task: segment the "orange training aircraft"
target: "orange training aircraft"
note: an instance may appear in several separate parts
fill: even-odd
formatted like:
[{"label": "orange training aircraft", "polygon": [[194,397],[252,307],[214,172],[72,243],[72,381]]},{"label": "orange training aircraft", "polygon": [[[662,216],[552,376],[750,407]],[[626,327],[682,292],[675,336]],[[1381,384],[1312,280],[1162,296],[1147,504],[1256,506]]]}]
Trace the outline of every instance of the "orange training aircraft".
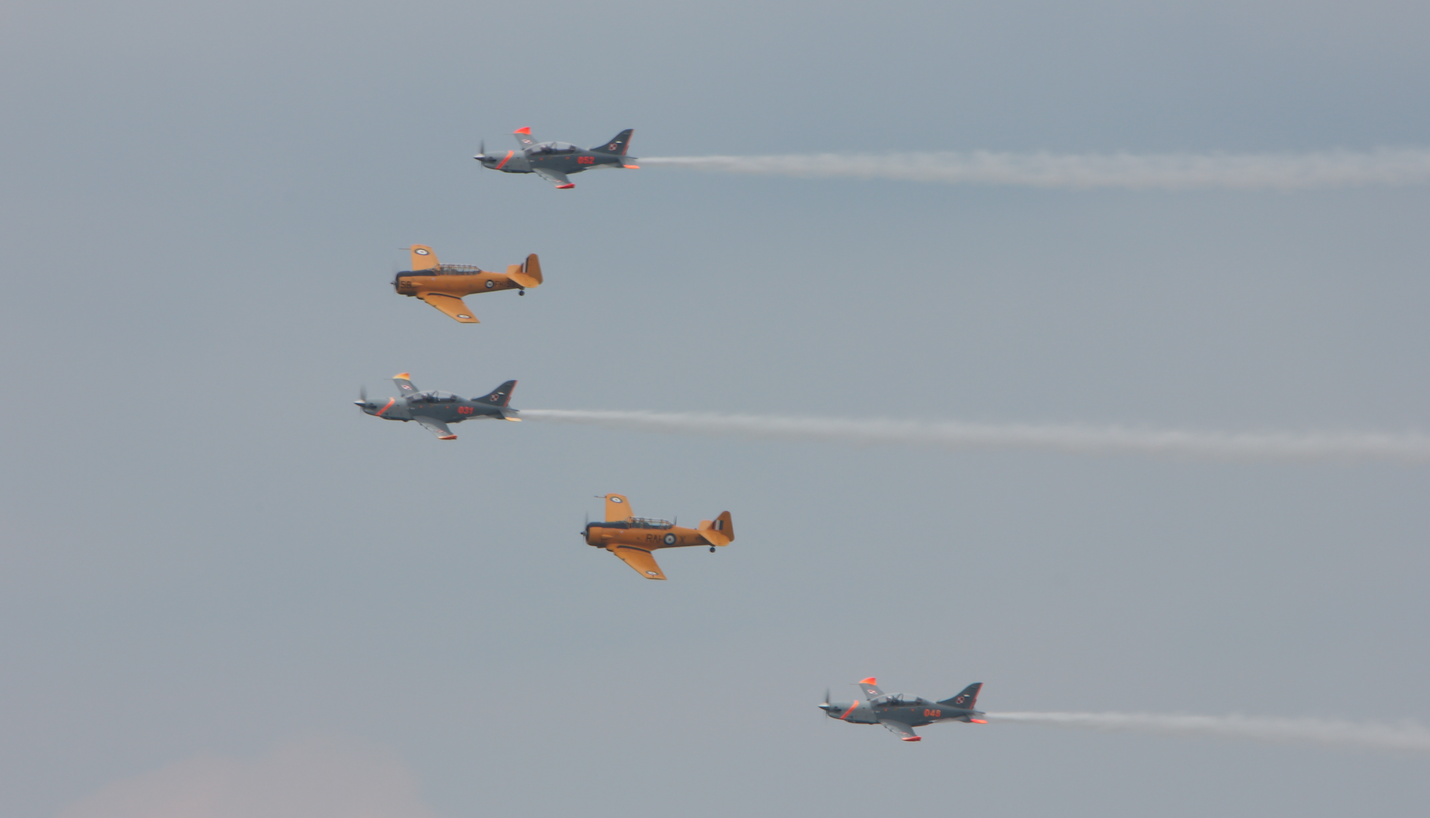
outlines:
[{"label": "orange training aircraft", "polygon": [[521,265],[510,265],[505,273],[485,271],[474,265],[441,265],[430,247],[423,245],[412,245],[410,249],[412,270],[398,273],[392,283],[399,294],[417,297],[462,323],[479,323],[462,300],[462,296],[491,291],[517,288],[523,296],[526,289],[539,286],[543,280],[538,258],[532,253]]},{"label": "orange training aircraft", "polygon": [[626,497],[618,494],[604,495],[605,503],[605,522],[588,523],[582,535],[589,545],[607,549],[648,579],[666,580],[652,554],[654,550],[664,548],[709,545],[712,553],[716,546],[727,546],[734,538],[731,516],[728,511],[723,512],[713,521],[701,521],[697,529],[680,528],[665,520],[633,517]]}]

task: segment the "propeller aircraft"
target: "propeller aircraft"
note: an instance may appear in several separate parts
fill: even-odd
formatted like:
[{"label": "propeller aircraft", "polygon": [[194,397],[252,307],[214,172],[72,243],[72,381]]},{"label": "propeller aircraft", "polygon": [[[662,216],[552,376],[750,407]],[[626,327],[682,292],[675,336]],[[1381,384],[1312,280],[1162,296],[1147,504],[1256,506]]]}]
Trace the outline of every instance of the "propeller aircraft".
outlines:
[{"label": "propeller aircraft", "polygon": [[442,440],[454,440],[458,437],[451,432],[447,424],[471,419],[496,418],[519,422],[518,410],[509,408],[509,401],[517,381],[507,381],[485,396],[467,399],[447,392],[417,390],[411,381],[408,373],[401,373],[392,378],[402,395],[390,398],[383,404],[368,400],[365,387],[360,390],[360,400],[355,402],[365,413],[388,420],[415,421]]},{"label": "propeller aircraft", "polygon": [[398,294],[421,299],[461,323],[479,323],[463,301],[461,296],[516,288],[523,297],[526,289],[540,286],[543,281],[542,273],[537,255],[532,253],[521,265],[509,265],[506,273],[485,271],[474,265],[441,264],[430,246],[412,244],[410,251],[412,270],[397,273],[392,285]]},{"label": "propeller aircraft", "polygon": [[864,701],[842,702],[831,702],[828,690],[824,702],[818,706],[831,718],[857,724],[880,724],[906,742],[916,742],[922,740],[911,728],[939,722],[958,721],[967,723],[986,724],[985,720],[976,717],[986,714],[974,708],[983,683],[973,683],[957,695],[941,701],[932,702],[919,697],[907,697],[903,694],[884,694],[878,686],[875,678],[871,677],[858,682],[865,696]]},{"label": "propeller aircraft", "polygon": [[588,545],[604,548],[618,557],[647,579],[666,580],[652,553],[656,549],[708,545],[712,554],[716,547],[728,545],[734,538],[732,520],[729,511],[722,512],[715,520],[701,521],[696,529],[681,528],[666,520],[633,517],[627,497],[617,494],[603,495],[605,502],[605,522],[587,522],[582,535]]},{"label": "propeller aircraft", "polygon": [[527,126],[514,132],[520,146],[518,150],[509,150],[503,155],[486,155],[483,141],[478,155],[473,157],[484,167],[508,173],[535,173],[555,185],[557,189],[572,189],[575,185],[569,180],[568,175],[595,168],[610,167],[638,169],[635,158],[625,155],[634,129],[625,129],[603,145],[585,149],[566,142],[536,142]]}]

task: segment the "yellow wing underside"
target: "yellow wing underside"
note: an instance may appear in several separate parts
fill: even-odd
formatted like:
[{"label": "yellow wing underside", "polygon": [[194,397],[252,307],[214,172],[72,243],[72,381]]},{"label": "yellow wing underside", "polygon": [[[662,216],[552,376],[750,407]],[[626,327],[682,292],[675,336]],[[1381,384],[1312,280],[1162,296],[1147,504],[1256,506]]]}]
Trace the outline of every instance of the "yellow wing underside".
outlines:
[{"label": "yellow wing underside", "polygon": [[616,544],[608,547],[610,551],[629,565],[640,574],[648,579],[659,580],[666,579],[650,551],[632,546]]},{"label": "yellow wing underside", "polygon": [[461,323],[479,323],[462,299],[459,297],[445,294],[428,292],[419,296],[422,300]]}]

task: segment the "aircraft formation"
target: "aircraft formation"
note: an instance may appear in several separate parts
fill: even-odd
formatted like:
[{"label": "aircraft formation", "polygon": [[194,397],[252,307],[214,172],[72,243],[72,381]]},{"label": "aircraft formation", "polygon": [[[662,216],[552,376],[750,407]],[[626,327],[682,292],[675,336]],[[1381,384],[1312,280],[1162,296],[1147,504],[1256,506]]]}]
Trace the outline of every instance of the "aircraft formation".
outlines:
[{"label": "aircraft formation", "polygon": [[[604,521],[587,522],[580,535],[588,545],[610,552],[648,580],[666,580],[653,552],[668,548],[708,546],[712,553],[734,541],[733,517],[727,510],[691,529],[663,519],[634,517],[627,496],[606,493]],[[474,265],[442,264],[431,246],[415,243],[409,247],[411,269],[396,273],[392,284],[397,294],[422,300],[461,324],[480,323],[463,299],[478,294],[514,289],[521,295],[545,281],[536,253],[498,273]],[[449,426],[472,418],[520,421],[519,410],[509,407],[516,380],[508,380],[485,395],[465,398],[450,392],[417,390],[408,372],[392,377],[400,395],[372,401],[363,386],[355,403],[365,414],[392,421],[415,422],[444,442],[458,439]],[[484,140],[475,158],[483,167],[507,173],[536,174],[562,190],[573,189],[569,175],[597,168],[637,169],[636,158],[626,155],[634,129],[625,129],[602,145],[583,150],[568,142],[537,142],[525,126],[514,132],[519,148],[488,156]],[[828,691],[821,707],[830,718],[857,724],[881,724],[907,743],[922,740],[912,728],[940,722],[984,723],[974,706],[982,683],[971,685],[957,696],[937,702],[881,693],[873,677],[859,681],[865,697],[851,702],[831,702]]]}]

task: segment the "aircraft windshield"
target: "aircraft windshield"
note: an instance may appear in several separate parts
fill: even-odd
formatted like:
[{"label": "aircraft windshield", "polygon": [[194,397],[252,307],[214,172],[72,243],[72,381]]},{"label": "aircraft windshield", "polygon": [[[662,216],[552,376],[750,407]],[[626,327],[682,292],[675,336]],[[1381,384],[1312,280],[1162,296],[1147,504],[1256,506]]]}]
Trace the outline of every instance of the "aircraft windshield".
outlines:
[{"label": "aircraft windshield", "polygon": [[579,149],[574,145],[570,143],[560,142],[549,142],[538,145],[532,149],[532,153],[570,153],[575,152]]},{"label": "aircraft windshield", "polygon": [[672,522],[658,519],[633,517],[628,520],[630,528],[642,528],[665,529],[673,527]]}]

